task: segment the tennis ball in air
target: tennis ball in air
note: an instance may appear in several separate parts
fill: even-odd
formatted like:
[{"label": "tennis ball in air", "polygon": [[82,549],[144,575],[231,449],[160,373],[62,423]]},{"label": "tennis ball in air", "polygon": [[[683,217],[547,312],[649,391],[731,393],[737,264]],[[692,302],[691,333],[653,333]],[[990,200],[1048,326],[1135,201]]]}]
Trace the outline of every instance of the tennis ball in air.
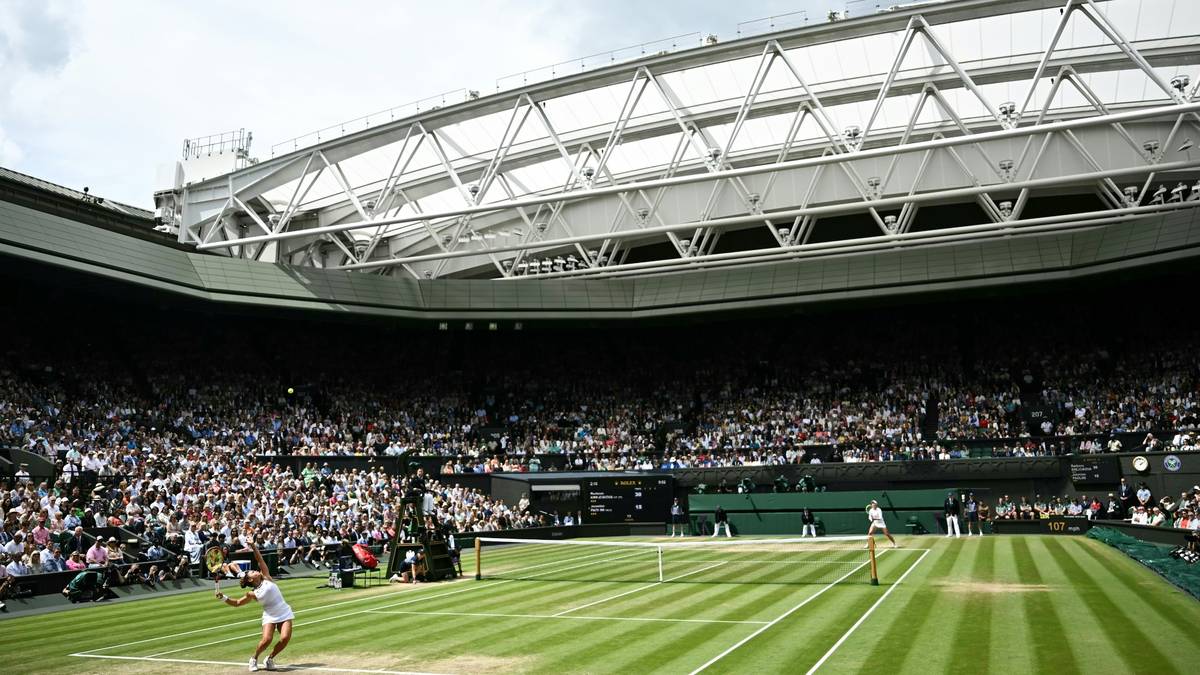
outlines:
[{"label": "tennis ball in air", "polygon": [[289,395],[294,394],[294,388],[290,387],[286,390]]}]

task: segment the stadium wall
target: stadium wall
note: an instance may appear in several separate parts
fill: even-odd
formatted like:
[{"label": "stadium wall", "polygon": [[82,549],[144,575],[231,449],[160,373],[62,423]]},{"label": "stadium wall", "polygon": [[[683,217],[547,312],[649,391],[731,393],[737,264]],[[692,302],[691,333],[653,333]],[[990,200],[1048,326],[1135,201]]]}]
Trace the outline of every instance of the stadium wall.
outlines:
[{"label": "stadium wall", "polygon": [[737,534],[798,534],[802,533],[801,510],[807,507],[821,520],[826,534],[863,534],[866,526],[865,507],[872,499],[877,500],[884,513],[885,521],[891,531],[904,533],[911,518],[915,518],[927,532],[937,532],[941,529],[937,519],[948,491],[942,489],[912,490],[825,492],[819,493],[694,495],[690,496],[690,514],[698,530],[704,531],[698,522],[701,515],[711,527],[715,510],[719,505],[727,512],[730,523]]},{"label": "stadium wall", "polygon": [[554,279],[480,280],[456,279],[427,280],[285,266],[193,252],[113,231],[3,199],[0,194],[0,254],[57,268],[64,268],[210,302],[421,319],[631,319],[804,304],[1062,280],[1200,257],[1200,210],[1190,209],[1082,230],[1035,237],[1017,237],[864,255],[713,269],[650,277],[577,280]]}]

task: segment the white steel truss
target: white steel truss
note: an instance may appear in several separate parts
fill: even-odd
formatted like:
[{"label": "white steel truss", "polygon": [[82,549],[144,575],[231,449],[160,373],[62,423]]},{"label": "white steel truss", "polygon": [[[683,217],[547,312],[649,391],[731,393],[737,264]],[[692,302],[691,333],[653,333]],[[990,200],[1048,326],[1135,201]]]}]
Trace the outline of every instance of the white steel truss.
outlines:
[{"label": "white steel truss", "polygon": [[[743,40],[759,44],[748,85],[738,99],[688,104],[665,75],[723,62],[721,53],[682,55],[683,69],[635,62],[620,85],[606,72],[594,76],[620,92],[614,118],[599,128],[564,133],[547,112],[557,95],[529,90],[512,94],[496,144],[485,154],[465,150],[454,140],[454,121],[437,123],[437,114],[389,125],[368,137],[350,137],[190,188],[190,209],[179,237],[203,250],[340,270],[404,270],[416,279],[463,275],[496,277],[624,276],[934,244],[974,237],[1050,233],[1200,205],[1200,153],[1187,152],[1200,135],[1200,76],[1193,87],[1187,72],[1200,58],[1200,35],[1132,42],[1098,4],[1155,0],[963,0],[897,12],[886,21],[868,17],[846,38],[847,21],[826,29],[834,41],[891,33],[899,41],[889,69],[874,80],[818,87],[807,81],[788,34]],[[1049,41],[1038,54],[1015,54],[1002,62],[957,60],[944,33],[965,6],[994,14],[1060,10]],[[1023,219],[1031,198],[1046,191],[1064,194],[1093,193],[1107,210]],[[1089,74],[1112,72],[1145,78],[1149,92],[1141,101],[1105,101],[1088,82]],[[985,222],[942,223],[935,229],[912,230],[923,205],[960,203],[964,198],[977,206]],[[819,220],[859,215],[873,223],[879,234],[810,243]],[[354,184],[344,163],[379,148],[394,148],[387,175]],[[770,242],[721,252],[723,233],[766,227]],[[623,149],[656,139],[665,150],[658,164],[631,164]],[[769,141],[743,142],[757,122],[772,116],[786,121],[786,132]],[[1064,34],[1079,21],[1095,29],[1106,44],[1063,47]],[[987,88],[1000,82],[1024,86],[1022,102],[993,102]],[[839,107],[863,102],[863,123],[839,126],[829,101]],[[530,187],[523,182],[530,166],[558,176],[553,187]],[[672,254],[631,261],[631,251],[662,242]],[[891,109],[909,103],[903,126],[880,124]],[[917,44],[933,66],[906,66]],[[322,176],[332,176],[332,191],[309,198]],[[586,87],[586,79],[569,78],[561,86]],[[266,195],[286,185],[286,202]],[[1059,103],[1066,92],[1084,105]]]}]

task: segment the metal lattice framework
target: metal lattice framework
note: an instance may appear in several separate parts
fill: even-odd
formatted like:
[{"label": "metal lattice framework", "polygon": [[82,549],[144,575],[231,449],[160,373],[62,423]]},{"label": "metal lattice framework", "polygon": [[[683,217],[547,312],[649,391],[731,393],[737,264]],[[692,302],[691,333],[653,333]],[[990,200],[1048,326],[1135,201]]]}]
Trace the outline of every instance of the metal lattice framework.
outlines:
[{"label": "metal lattice framework", "polygon": [[[743,39],[638,60],[441,108],[271,159],[224,176],[187,184],[178,192],[180,240],[206,250],[270,262],[431,278],[628,276],[935,245],[993,237],[1032,236],[1098,226],[1200,205],[1200,152],[1191,149],[1200,136],[1200,4],[1190,0],[962,0]],[[1094,208],[1026,218],[1031,198],[1065,194],[1095,195]],[[976,203],[979,221],[917,224],[923,206]],[[868,219],[878,233],[813,236],[819,221],[843,222],[847,216]],[[723,233],[759,229],[759,244],[721,247]]]}]

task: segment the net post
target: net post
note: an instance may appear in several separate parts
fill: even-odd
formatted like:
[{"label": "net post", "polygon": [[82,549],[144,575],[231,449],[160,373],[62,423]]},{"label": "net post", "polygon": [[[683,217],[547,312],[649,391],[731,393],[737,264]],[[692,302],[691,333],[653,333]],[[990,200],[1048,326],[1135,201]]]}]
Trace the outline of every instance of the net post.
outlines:
[{"label": "net post", "polygon": [[661,584],[664,578],[663,573],[663,549],[660,545],[657,549],[658,576],[658,580]]},{"label": "net post", "polygon": [[876,548],[874,536],[868,535],[868,552],[870,565],[871,585],[878,586],[879,584],[876,561]]},{"label": "net post", "polygon": [[481,555],[482,543],[480,537],[475,537],[474,542],[476,568],[475,575],[476,580],[482,580],[481,569]]}]

